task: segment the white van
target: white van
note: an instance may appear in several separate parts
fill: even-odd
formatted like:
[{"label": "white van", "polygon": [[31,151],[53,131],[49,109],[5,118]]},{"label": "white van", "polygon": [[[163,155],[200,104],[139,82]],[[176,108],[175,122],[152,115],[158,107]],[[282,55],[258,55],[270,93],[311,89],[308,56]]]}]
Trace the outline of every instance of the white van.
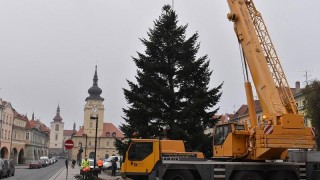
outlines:
[{"label": "white van", "polygon": [[120,163],[122,160],[121,156],[110,156],[110,157],[104,160],[103,167],[109,170],[111,170],[112,160],[116,160],[117,168],[118,169],[120,169],[121,168]]},{"label": "white van", "polygon": [[45,160],[45,161],[47,165],[47,166],[51,164],[50,163],[48,156],[42,156],[41,155],[40,160]]}]

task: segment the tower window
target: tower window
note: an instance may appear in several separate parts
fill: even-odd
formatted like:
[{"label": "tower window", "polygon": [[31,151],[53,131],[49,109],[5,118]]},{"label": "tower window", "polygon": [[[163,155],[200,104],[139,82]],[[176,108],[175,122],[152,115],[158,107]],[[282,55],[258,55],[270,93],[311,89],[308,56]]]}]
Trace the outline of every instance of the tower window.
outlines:
[{"label": "tower window", "polygon": [[55,131],[59,131],[59,125],[57,125],[59,124],[55,125]]}]

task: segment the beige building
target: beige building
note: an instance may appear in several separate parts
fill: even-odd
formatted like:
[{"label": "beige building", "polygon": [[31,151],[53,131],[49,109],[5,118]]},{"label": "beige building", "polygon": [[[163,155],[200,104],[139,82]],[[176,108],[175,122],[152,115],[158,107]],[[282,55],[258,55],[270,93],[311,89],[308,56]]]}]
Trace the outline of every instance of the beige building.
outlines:
[{"label": "beige building", "polygon": [[1,152],[0,154],[1,158],[9,158],[11,151],[11,137],[12,129],[14,118],[14,110],[10,102],[2,101],[2,120],[0,125],[1,127],[1,134],[0,143]]},{"label": "beige building", "polygon": [[1,149],[0,153],[1,157],[0,158],[13,159],[15,163],[19,164],[28,163],[33,160],[37,160],[41,156],[48,156],[48,148],[49,130],[39,119],[35,120],[33,113],[30,121],[27,116],[19,113],[12,107],[11,103],[4,101],[0,100],[0,149]]},{"label": "beige building", "polygon": [[28,120],[27,116],[22,115],[15,111],[14,112],[14,120],[12,134],[12,154],[11,152],[12,157],[10,158],[14,159],[14,162],[21,164],[25,163],[25,138],[26,128],[28,121]]},{"label": "beige building", "polygon": [[[84,117],[83,124],[77,132],[72,138],[75,144],[71,151],[72,151],[72,159],[81,160],[86,156],[89,158],[106,158],[112,155],[119,155],[114,145],[115,138],[123,138],[122,132],[111,123],[104,123],[104,113],[105,109],[103,104],[104,98],[101,97],[102,90],[98,87],[98,83],[97,68],[96,68],[93,81],[93,86],[88,90],[89,96],[85,99],[86,103],[84,109]],[[97,150],[96,157],[94,153],[95,147],[95,140],[96,128],[97,130]],[[93,116],[98,118],[92,118]]]},{"label": "beige building", "polygon": [[28,121],[27,125],[26,126],[25,138],[26,154],[25,152],[26,162],[28,163],[33,160],[37,160],[42,156],[48,156],[48,152],[49,140],[48,142],[49,136],[49,128],[44,125],[39,119],[35,120],[34,115],[33,113],[32,119]]}]

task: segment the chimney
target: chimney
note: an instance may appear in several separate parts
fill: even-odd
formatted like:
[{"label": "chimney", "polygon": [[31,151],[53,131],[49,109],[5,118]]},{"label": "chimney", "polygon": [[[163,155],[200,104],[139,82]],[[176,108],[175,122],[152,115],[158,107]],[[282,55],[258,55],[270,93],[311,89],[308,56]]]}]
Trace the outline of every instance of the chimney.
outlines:
[{"label": "chimney", "polygon": [[296,81],[295,86],[295,93],[299,93],[301,90],[300,85],[300,81]]}]

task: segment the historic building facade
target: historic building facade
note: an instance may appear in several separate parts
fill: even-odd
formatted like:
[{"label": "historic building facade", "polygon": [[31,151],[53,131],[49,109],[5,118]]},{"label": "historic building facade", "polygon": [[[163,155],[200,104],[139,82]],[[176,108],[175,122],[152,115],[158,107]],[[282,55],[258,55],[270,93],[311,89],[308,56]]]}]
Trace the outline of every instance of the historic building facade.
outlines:
[{"label": "historic building facade", "polygon": [[10,157],[11,149],[11,137],[12,129],[14,118],[14,110],[10,102],[2,101],[2,120],[0,125],[1,127],[0,149],[1,147],[0,157],[8,159]]},{"label": "historic building facade", "polygon": [[38,120],[34,120],[34,114],[32,114],[32,118],[30,121],[27,116],[19,113],[13,108],[10,102],[0,100],[0,140],[0,152],[1,158],[9,159],[13,159],[15,163],[20,164],[27,163],[33,160],[37,160],[41,156],[48,155],[48,139],[49,129],[42,123]]},{"label": "historic building facade", "polygon": [[[96,68],[93,80],[93,86],[88,90],[89,96],[85,99],[86,103],[84,109],[84,117],[83,124],[77,132],[73,137],[73,140],[75,145],[72,149],[72,159],[77,159],[78,161],[82,159],[86,156],[89,158],[106,158],[112,155],[119,155],[114,145],[115,138],[123,138],[122,132],[111,123],[104,123],[104,113],[105,109],[103,104],[104,98],[101,97],[102,90],[98,86],[97,66]],[[97,151],[96,155],[94,154],[95,142],[95,138],[96,128],[97,130]],[[97,118],[95,119],[92,118],[93,113],[97,114]]]},{"label": "historic building facade", "polygon": [[50,124],[50,137],[49,150],[49,154],[56,155],[58,155],[62,153],[63,152],[63,148],[64,138],[63,139],[64,133],[64,122],[62,122],[63,119],[61,118],[60,113],[60,108],[58,104],[56,115],[53,119],[53,120]]},{"label": "historic building facade", "polygon": [[27,123],[25,135],[25,139],[26,145],[25,143],[26,149],[26,161],[27,163],[33,160],[37,160],[42,156],[48,156],[49,136],[49,128],[44,125],[44,124],[39,121],[41,120],[35,120],[33,115],[31,120]]},{"label": "historic building facade", "polygon": [[12,151],[11,156],[15,163],[21,164],[25,163],[26,160],[25,155],[25,138],[26,128],[28,121],[28,120],[27,116],[22,115],[15,111],[14,112],[14,120],[12,132]]}]

